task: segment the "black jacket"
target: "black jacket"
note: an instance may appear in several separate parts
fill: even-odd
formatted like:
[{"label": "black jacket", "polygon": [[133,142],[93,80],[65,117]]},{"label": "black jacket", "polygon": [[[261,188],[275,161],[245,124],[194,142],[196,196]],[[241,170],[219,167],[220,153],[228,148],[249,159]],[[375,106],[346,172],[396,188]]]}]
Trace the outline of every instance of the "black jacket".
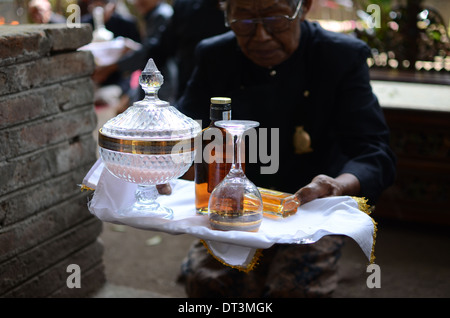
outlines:
[{"label": "black jacket", "polygon": [[[105,24],[105,28],[113,33],[115,38],[120,36],[134,40],[132,41],[140,42],[141,40],[139,31],[137,23],[134,19],[125,17],[115,12],[114,12]],[[87,23],[91,24],[93,28],[95,27],[92,14],[88,13],[80,18],[82,23]]]},{"label": "black jacket", "polygon": [[[346,35],[326,31],[317,24],[305,21],[301,26],[301,39],[299,47],[289,59],[274,68],[276,75],[270,70],[256,66],[242,54],[232,32],[202,41],[197,48],[197,67],[188,85],[186,92],[177,105],[182,112],[195,119],[203,119],[203,127],[208,125],[210,98],[216,96],[226,96],[232,98],[232,118],[257,120],[262,128],[279,128],[279,149],[275,148],[279,155],[279,168],[276,174],[261,174],[260,164],[246,164],[246,175],[258,186],[269,187],[292,193],[311,181],[313,177],[321,173],[334,177],[345,172],[354,174],[361,183],[361,196],[367,197],[373,205],[383,190],[393,182],[395,171],[395,158],[389,147],[389,131],[376,97],[372,92],[366,60],[371,51],[363,42]],[[312,152],[296,154],[293,140],[296,129],[302,126],[310,136]]]}]

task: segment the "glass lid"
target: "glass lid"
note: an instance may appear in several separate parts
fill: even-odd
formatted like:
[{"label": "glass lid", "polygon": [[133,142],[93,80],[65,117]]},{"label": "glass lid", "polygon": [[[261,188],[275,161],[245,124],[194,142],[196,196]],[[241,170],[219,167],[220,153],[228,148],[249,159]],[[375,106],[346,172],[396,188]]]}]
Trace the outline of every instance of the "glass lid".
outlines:
[{"label": "glass lid", "polygon": [[128,140],[169,141],[195,138],[201,130],[201,126],[197,122],[183,114],[167,102],[163,101],[158,98],[158,91],[163,83],[163,77],[157,68],[153,60],[154,59],[150,59],[147,64],[140,77],[139,82],[145,93],[145,98],[135,103],[122,113],[111,119],[100,129],[100,137],[103,135],[112,138]]}]

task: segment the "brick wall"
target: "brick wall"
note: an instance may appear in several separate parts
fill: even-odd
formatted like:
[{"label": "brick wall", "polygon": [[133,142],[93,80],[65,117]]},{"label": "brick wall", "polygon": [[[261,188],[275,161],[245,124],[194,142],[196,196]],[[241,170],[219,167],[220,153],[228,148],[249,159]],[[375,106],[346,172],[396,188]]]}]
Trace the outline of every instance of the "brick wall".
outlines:
[{"label": "brick wall", "polygon": [[[80,28],[69,29],[61,25],[22,25],[0,27],[0,297],[87,297],[104,284],[105,278],[102,260],[103,248],[97,239],[102,229],[102,223],[92,216],[87,209],[88,192],[81,192],[78,185],[96,159],[96,145],[91,133],[96,127],[96,117],[93,105],[93,84],[90,78],[94,65],[92,55],[75,49],[90,42],[92,37],[90,26],[84,25]],[[71,272],[66,272],[69,264],[78,264],[81,270],[81,288],[68,288],[66,282]]]}]

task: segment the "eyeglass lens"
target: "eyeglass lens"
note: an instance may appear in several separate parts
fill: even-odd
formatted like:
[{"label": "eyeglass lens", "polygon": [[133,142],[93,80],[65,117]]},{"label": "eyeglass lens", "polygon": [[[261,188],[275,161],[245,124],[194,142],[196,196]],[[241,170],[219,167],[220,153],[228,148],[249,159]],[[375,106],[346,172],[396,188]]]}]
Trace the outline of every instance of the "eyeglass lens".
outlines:
[{"label": "eyeglass lens", "polygon": [[255,30],[258,23],[262,23],[265,28],[268,32],[274,33],[279,32],[286,30],[289,26],[290,20],[283,16],[276,16],[272,17],[267,17],[256,19],[235,20],[231,24],[232,29],[239,35],[248,35],[252,34]]}]

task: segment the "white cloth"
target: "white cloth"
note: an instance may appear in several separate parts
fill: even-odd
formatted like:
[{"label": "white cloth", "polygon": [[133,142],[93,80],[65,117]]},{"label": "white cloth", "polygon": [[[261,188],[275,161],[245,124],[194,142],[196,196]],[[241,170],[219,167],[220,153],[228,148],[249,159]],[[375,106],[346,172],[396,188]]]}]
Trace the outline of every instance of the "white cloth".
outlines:
[{"label": "white cloth", "polygon": [[126,225],[140,229],[166,232],[172,234],[189,234],[205,241],[209,250],[214,256],[227,265],[243,269],[247,268],[252,261],[257,249],[266,249],[277,243],[292,244],[307,244],[316,242],[325,235],[343,235],[353,238],[370,261],[373,251],[375,228],[375,224],[369,215],[359,210],[357,202],[352,198],[347,196],[333,197],[318,199],[300,206],[296,214],[283,219],[274,219],[264,218],[260,228],[258,232],[226,231],[212,230],[209,224],[208,216],[195,214],[194,182],[179,179],[171,182],[172,194],[159,196],[157,200],[161,205],[174,209],[174,216],[172,220],[144,217],[131,217],[118,214],[118,210],[134,203],[134,195],[137,185],[123,181],[113,176],[103,165],[100,158],[84,179],[84,184],[96,190],[88,206],[90,211],[102,221]]},{"label": "white cloth", "polygon": [[140,49],[142,45],[128,38],[118,37],[108,41],[96,42],[92,42],[79,48],[79,50],[88,51],[92,52],[96,66],[103,66],[113,64],[117,62],[127,51],[131,50],[136,51]]}]

